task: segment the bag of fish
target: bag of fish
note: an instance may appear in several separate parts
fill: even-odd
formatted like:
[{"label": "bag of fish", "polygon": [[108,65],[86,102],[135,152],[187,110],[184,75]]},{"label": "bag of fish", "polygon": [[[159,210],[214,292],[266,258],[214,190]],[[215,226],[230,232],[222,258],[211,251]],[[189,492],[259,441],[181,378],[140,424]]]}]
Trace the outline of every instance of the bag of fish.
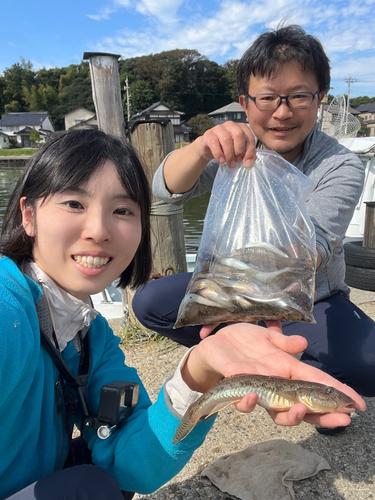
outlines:
[{"label": "bag of fish", "polygon": [[224,165],[220,167],[215,179],[204,223],[202,238],[197,255],[194,272],[181,303],[174,328],[193,325],[270,320],[274,319],[315,323],[313,315],[316,261],[315,231],[306,209],[306,200],[316,184],[275,152],[257,150],[257,159],[252,169],[245,169],[241,163],[232,169]]}]

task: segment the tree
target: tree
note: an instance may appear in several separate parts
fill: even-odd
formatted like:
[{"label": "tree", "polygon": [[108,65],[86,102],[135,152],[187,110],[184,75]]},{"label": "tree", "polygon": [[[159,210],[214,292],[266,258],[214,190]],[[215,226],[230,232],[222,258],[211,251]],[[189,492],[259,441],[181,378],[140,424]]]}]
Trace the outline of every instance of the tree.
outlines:
[{"label": "tree", "polygon": [[227,88],[230,93],[231,98],[233,102],[238,100],[237,77],[237,71],[239,60],[238,59],[234,60],[229,60],[222,65],[225,71],[225,75],[227,82]]},{"label": "tree", "polygon": [[30,135],[30,141],[35,142],[37,142],[36,143],[41,141],[41,138],[37,130],[35,129],[33,129]]},{"label": "tree", "polygon": [[374,103],[375,101],[375,97],[361,96],[353,98],[350,99],[350,106],[355,109],[362,104]]},{"label": "tree", "polygon": [[361,127],[357,134],[358,137],[365,137],[369,136],[369,132],[370,132],[367,126],[364,122],[364,120],[362,117],[358,116],[357,118],[358,118],[361,124]]},{"label": "tree", "polygon": [[191,128],[190,137],[193,140],[200,136],[204,134],[204,132],[208,130],[214,126],[214,122],[212,118],[205,114],[199,114],[191,118],[187,121],[186,125]]}]

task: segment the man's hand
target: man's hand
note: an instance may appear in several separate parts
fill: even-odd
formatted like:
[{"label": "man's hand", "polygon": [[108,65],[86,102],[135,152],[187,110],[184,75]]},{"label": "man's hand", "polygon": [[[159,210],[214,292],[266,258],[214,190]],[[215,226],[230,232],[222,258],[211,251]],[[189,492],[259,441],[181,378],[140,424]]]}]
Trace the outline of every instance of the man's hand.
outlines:
[{"label": "man's hand", "polygon": [[247,125],[243,123],[237,123],[229,121],[214,127],[206,131],[202,137],[196,140],[199,145],[199,155],[207,160],[215,159],[221,164],[227,163],[230,168],[234,167],[238,163],[243,163],[245,167],[252,167],[256,159],[255,150],[255,139],[253,134]]},{"label": "man's hand", "polygon": [[[280,376],[286,378],[316,382],[332,386],[347,394],[356,401],[356,408],[366,410],[365,402],[355,391],[324,372],[299,361],[291,355],[296,354],[306,349],[308,341],[300,336],[292,336],[288,337],[272,329],[244,323],[240,323],[225,327],[212,336],[205,339],[192,350],[182,370],[182,376],[191,389],[201,392],[205,392],[223,378],[240,373],[245,373]],[[298,425],[303,420],[310,423],[327,427],[344,426],[350,423],[350,416],[342,413],[320,414],[306,414],[306,407],[302,404],[296,404],[288,412],[269,412],[276,424],[283,425]],[[257,396],[252,392],[235,405],[241,412],[249,412],[253,410],[256,404]]]}]

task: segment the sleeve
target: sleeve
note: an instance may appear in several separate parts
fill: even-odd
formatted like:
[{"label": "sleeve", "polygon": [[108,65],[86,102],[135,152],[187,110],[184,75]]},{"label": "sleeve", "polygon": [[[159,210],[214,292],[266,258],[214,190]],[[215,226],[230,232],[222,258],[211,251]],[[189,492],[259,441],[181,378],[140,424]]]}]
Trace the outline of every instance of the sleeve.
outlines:
[{"label": "sleeve", "polygon": [[154,175],[152,187],[153,193],[154,195],[163,201],[170,204],[181,205],[191,199],[202,195],[211,190],[219,165],[215,160],[211,160],[207,165],[196,183],[191,190],[181,194],[171,194],[165,184],[164,175],[164,164],[169,155],[163,160],[163,161]]},{"label": "sleeve", "polygon": [[173,445],[172,441],[177,427],[180,421],[180,416],[174,411],[164,386],[160,392],[157,400],[152,406],[148,396],[134,368],[127,367],[124,363],[124,356],[118,345],[119,341],[107,326],[107,341],[102,350],[102,355],[98,358],[97,353],[93,354],[93,363],[90,378],[89,395],[93,407],[96,412],[98,408],[101,387],[106,383],[118,380],[131,381],[140,383],[140,392],[139,401],[132,414],[121,429],[115,432],[107,440],[100,440],[97,436],[95,431],[85,431],[84,435],[92,452],[93,462],[106,470],[115,477],[122,490],[148,494],[156,490],[177,474],[189,460],[194,452],[203,442],[214,421],[214,418],[198,423],[194,430],[181,442]]},{"label": "sleeve", "polygon": [[307,201],[307,208],[316,232],[316,247],[321,252],[323,266],[330,260],[337,247],[341,248],[341,244],[351,220],[362,191],[365,173],[363,163],[353,154],[348,155],[337,155],[334,162],[331,158],[326,158],[322,163],[322,168],[326,173],[319,181],[315,189]]}]

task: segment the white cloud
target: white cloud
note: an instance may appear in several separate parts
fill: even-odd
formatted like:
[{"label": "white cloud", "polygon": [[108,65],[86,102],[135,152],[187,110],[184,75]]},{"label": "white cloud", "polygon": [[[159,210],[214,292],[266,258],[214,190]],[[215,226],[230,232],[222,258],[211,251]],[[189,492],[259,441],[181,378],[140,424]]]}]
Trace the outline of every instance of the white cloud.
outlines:
[{"label": "white cloud", "polygon": [[265,29],[275,29],[281,20],[286,20],[286,24],[301,24],[307,32],[315,35],[322,43],[331,61],[333,78],[360,77],[366,74],[366,80],[375,80],[375,38],[372,22],[375,0],[365,0],[358,4],[356,0],[331,0],[322,8],[321,0],[275,0],[215,0],[204,9],[202,0],[190,0],[186,3],[182,0],[113,0],[112,9],[126,8],[144,16],[144,23],[135,29],[127,28],[118,32],[113,36],[103,38],[97,42],[95,50],[121,54],[126,58],[180,48],[196,49],[203,55],[220,62],[240,57],[257,36]]},{"label": "white cloud", "polygon": [[88,14],[87,17],[89,17],[89,18],[97,21],[106,20],[110,19],[111,14],[115,12],[116,12],[117,9],[112,8],[108,7],[104,7],[100,10],[99,14]]}]

